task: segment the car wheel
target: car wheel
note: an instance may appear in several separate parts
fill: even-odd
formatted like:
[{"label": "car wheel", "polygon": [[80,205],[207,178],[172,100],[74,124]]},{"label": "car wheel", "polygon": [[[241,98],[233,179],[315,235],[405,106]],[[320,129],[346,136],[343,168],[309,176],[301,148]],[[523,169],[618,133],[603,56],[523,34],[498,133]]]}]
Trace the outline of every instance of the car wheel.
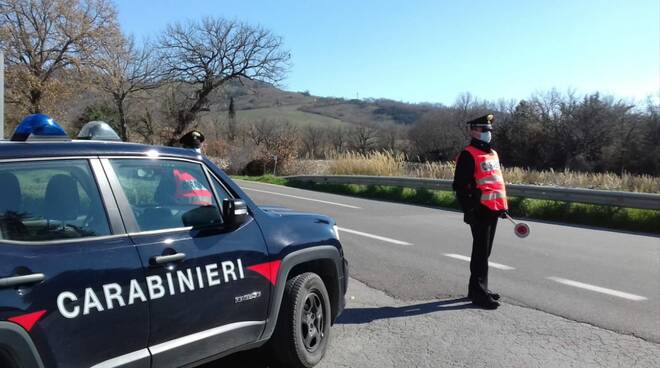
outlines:
[{"label": "car wheel", "polygon": [[330,303],[326,288],[321,278],[313,273],[303,273],[287,281],[283,303],[281,308],[275,333],[271,340],[274,354],[283,367],[300,368],[309,368],[314,366],[323,358],[329,342],[330,322]]}]

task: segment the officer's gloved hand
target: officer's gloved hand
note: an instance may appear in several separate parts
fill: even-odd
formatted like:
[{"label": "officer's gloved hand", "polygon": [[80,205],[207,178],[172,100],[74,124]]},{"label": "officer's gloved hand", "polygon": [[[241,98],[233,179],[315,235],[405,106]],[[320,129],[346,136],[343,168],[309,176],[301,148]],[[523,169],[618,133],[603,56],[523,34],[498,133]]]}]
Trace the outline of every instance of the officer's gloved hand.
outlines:
[{"label": "officer's gloved hand", "polygon": [[508,211],[504,211],[500,214],[500,218],[505,219],[509,216]]},{"label": "officer's gloved hand", "polygon": [[473,208],[469,209],[466,209],[464,212],[464,222],[468,224],[473,224],[477,222],[477,217],[476,210]]}]

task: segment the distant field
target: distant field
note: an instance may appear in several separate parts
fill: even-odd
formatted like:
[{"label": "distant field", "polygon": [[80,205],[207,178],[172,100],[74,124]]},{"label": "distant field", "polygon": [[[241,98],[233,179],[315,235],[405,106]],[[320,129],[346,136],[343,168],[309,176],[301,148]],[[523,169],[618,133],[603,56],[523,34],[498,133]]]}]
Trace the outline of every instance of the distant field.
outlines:
[{"label": "distant field", "polygon": [[363,123],[368,122],[382,124],[395,124],[395,121],[386,115],[381,115],[374,113],[380,108],[377,106],[368,104],[342,103],[338,103],[336,104],[304,106],[304,110],[312,114],[316,113],[321,115],[339,119],[353,123]]},{"label": "distant field", "polygon": [[243,110],[237,110],[236,117],[239,122],[248,122],[257,121],[263,119],[285,120],[299,126],[314,125],[328,127],[350,127],[352,124],[345,122],[341,120],[317,114],[304,112],[297,109],[300,105],[289,105],[285,106]]}]

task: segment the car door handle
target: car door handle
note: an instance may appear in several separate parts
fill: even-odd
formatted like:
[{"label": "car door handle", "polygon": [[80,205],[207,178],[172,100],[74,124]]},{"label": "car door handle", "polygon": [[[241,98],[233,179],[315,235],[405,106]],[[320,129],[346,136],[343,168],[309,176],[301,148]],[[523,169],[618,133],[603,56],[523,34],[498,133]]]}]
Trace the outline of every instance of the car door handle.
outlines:
[{"label": "car door handle", "polygon": [[38,283],[45,279],[45,275],[42,273],[35,273],[33,274],[15,276],[0,278],[0,288],[4,288],[13,287],[21,285]]},{"label": "car door handle", "polygon": [[153,262],[157,264],[163,264],[172,262],[176,262],[184,260],[186,258],[186,254],[184,253],[174,253],[176,254],[159,256],[152,257]]}]

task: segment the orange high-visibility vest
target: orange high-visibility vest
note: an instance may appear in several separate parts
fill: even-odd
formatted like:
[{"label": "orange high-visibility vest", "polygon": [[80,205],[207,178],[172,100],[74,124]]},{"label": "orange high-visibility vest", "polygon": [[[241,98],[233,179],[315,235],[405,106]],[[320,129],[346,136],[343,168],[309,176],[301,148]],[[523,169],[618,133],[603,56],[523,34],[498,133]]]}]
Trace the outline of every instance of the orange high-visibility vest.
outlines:
[{"label": "orange high-visibility vest", "polygon": [[180,170],[174,169],[173,173],[176,185],[176,190],[175,197],[180,204],[191,204],[204,206],[213,204],[213,196],[211,192],[192,175],[190,173]]},{"label": "orange high-visibility vest", "polygon": [[475,163],[475,179],[477,188],[481,191],[481,196],[480,200],[483,205],[494,211],[502,211],[508,209],[505,186],[497,154],[493,149],[491,153],[484,152],[472,146],[468,146],[464,149],[471,154]]}]

